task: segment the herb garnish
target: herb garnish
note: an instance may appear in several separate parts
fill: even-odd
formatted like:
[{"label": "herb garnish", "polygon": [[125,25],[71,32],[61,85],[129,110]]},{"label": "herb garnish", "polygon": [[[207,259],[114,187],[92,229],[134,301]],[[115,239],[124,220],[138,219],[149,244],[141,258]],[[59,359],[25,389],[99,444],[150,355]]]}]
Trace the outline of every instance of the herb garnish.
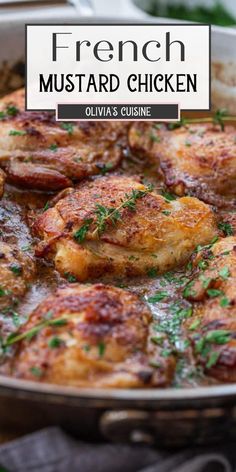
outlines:
[{"label": "herb garnish", "polygon": [[97,164],[96,166],[99,170],[102,175],[104,175],[108,172],[113,168],[113,164],[108,162],[107,164]]},{"label": "herb garnish", "polygon": [[163,214],[167,216],[168,216],[172,213],[171,212],[170,210],[163,210],[162,213]]},{"label": "herb garnish", "polygon": [[4,289],[0,286],[0,297],[1,297],[5,296],[9,294],[8,290]]},{"label": "herb garnish", "polygon": [[56,336],[55,336],[51,338],[48,343],[48,346],[53,349],[56,348],[60,347],[63,343],[62,339]]},{"label": "herb garnish", "polygon": [[74,283],[78,281],[77,277],[76,277],[72,274],[69,272],[65,272],[64,275],[70,283]]},{"label": "herb garnish", "polygon": [[158,273],[157,268],[153,267],[147,269],[147,273],[148,277],[153,278],[157,277]]},{"label": "herb garnish", "polygon": [[6,111],[7,115],[12,116],[16,116],[18,114],[19,110],[13,105],[8,105],[6,109]]},{"label": "herb garnish", "polygon": [[194,297],[196,293],[194,289],[192,289],[193,284],[194,286],[194,281],[190,281],[186,286],[183,291],[183,297],[185,298]]},{"label": "herb garnish", "polygon": [[220,301],[220,306],[224,308],[224,307],[228,307],[230,305],[230,301],[225,295]]},{"label": "herb garnish", "polygon": [[79,243],[82,243],[86,237],[87,233],[89,230],[90,226],[93,221],[93,219],[91,218],[89,219],[85,219],[83,225],[75,232],[73,236],[75,240]]},{"label": "herb garnish", "polygon": [[210,368],[216,364],[220,355],[220,354],[219,350],[218,352],[216,351],[212,351],[209,356],[208,360],[206,364],[206,368],[210,369]]},{"label": "herb garnish", "polygon": [[49,148],[51,151],[56,152],[58,148],[57,144],[51,144]]},{"label": "herb garnish", "polygon": [[177,197],[174,195],[168,192],[164,191],[162,191],[161,194],[165,199],[168,202],[175,200],[176,200]]},{"label": "herb garnish", "polygon": [[224,280],[227,280],[229,278],[230,274],[229,268],[227,266],[223,267],[219,272],[219,276]]},{"label": "herb garnish", "polygon": [[23,130],[22,131],[18,130],[13,130],[15,129],[9,131],[9,136],[23,136],[27,134],[27,132]]},{"label": "herb garnish", "polygon": [[207,250],[211,249],[214,244],[218,241],[219,237],[217,236],[215,236],[210,242],[210,243],[206,245],[202,245],[200,244],[196,247],[194,252],[198,253],[199,252],[202,250]]},{"label": "herb garnish", "polygon": [[152,133],[150,133],[150,137],[151,141],[155,142],[159,142],[157,143],[161,142],[161,137]]},{"label": "herb garnish", "polygon": [[22,333],[13,333],[8,336],[6,340],[3,344],[3,347],[6,347],[16,343],[22,340],[26,339],[30,340],[34,337],[44,328],[48,326],[60,327],[65,325],[66,323],[67,325],[67,319],[63,318],[59,318],[51,319],[50,318],[44,320],[36,325],[32,328]]},{"label": "herb garnish", "polygon": [[8,105],[5,111],[1,111],[0,114],[0,120],[2,120],[6,118],[8,117],[6,116],[16,116],[19,111],[14,105]]},{"label": "herb garnish", "polygon": [[207,368],[209,368],[217,362],[219,355],[213,354],[215,351],[211,352],[211,350],[212,344],[221,345],[226,344],[229,340],[232,333],[230,331],[226,330],[214,330],[209,332],[204,336],[197,341],[195,345],[195,352],[205,357],[209,356],[208,361],[206,365]]},{"label": "herb garnish", "polygon": [[42,369],[38,368],[40,367],[34,366],[29,369],[32,374],[36,377],[40,378],[43,374],[43,373]]},{"label": "herb garnish", "polygon": [[222,221],[222,222],[219,223],[218,226],[219,229],[222,230],[225,236],[232,236],[234,232],[233,233],[233,229],[230,223]]},{"label": "herb garnish", "polygon": [[15,274],[18,276],[21,275],[22,271],[22,266],[18,264],[13,264],[10,266],[10,270]]},{"label": "herb garnish", "polygon": [[207,293],[210,298],[215,298],[221,295],[223,295],[223,294],[222,290],[217,289],[213,289],[213,288],[211,289],[207,289]]},{"label": "herb garnish", "polygon": [[98,345],[98,349],[99,357],[103,357],[104,353],[105,353],[106,347],[105,343],[101,341]]},{"label": "herb garnish", "polygon": [[184,320],[192,316],[192,307],[186,307],[182,306],[180,302],[177,302],[170,306],[170,312],[171,316],[160,321],[158,324],[154,325],[154,329],[158,332],[166,334],[170,343],[175,344],[179,342],[179,338],[182,322]]},{"label": "herb garnish", "polygon": [[130,194],[125,193],[125,197],[122,201],[117,207],[113,208],[109,208],[99,204],[95,204],[95,214],[96,218],[85,219],[83,224],[74,234],[74,239],[80,243],[84,241],[92,223],[96,224],[95,225],[95,229],[92,233],[92,236],[100,235],[105,231],[107,227],[107,223],[110,222],[114,225],[121,220],[121,215],[120,210],[126,208],[132,211],[136,211],[136,201],[142,198],[152,191],[154,186],[148,185],[145,190],[141,190],[133,189]]},{"label": "herb garnish", "polygon": [[166,298],[168,297],[168,292],[164,291],[159,291],[161,292],[158,292],[152,296],[151,296],[146,300],[150,303],[155,303],[161,301]]},{"label": "herb garnish", "polygon": [[168,130],[173,130],[189,124],[194,124],[194,123],[198,124],[203,123],[211,123],[219,125],[222,131],[224,131],[225,123],[225,122],[230,121],[235,121],[236,117],[234,116],[227,115],[227,110],[223,109],[218,109],[213,116],[206,117],[200,118],[192,118],[194,119],[183,118],[178,122],[169,123],[168,126]]},{"label": "herb garnish", "polygon": [[62,122],[61,124],[61,128],[67,131],[69,135],[72,135],[73,134],[74,126],[72,123]]}]

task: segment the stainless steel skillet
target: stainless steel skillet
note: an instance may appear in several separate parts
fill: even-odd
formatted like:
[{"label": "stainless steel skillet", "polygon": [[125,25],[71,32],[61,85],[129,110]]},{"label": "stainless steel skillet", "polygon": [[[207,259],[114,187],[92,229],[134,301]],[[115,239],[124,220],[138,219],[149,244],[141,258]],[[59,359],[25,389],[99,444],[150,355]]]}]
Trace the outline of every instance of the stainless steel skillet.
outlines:
[{"label": "stainless steel skillet", "polygon": [[[60,424],[69,431],[85,439],[107,438],[114,441],[155,442],[160,445],[175,446],[213,441],[223,438],[225,440],[236,435],[236,384],[185,389],[125,390],[111,390],[77,389],[26,381],[0,376],[0,429],[6,431],[30,431],[51,424]],[[130,22],[130,19],[98,18],[76,17],[74,11],[61,12],[48,17],[47,13],[38,15],[29,10],[23,16],[13,10],[0,13],[0,43],[5,45],[0,51],[0,93],[4,91],[4,86],[13,89],[21,85],[24,59],[24,22],[31,22],[54,21],[77,22]],[[236,109],[236,30],[212,27],[212,102],[214,107],[226,106],[232,114]],[[9,78],[1,79],[7,70]],[[144,21],[155,21],[146,16]]]}]

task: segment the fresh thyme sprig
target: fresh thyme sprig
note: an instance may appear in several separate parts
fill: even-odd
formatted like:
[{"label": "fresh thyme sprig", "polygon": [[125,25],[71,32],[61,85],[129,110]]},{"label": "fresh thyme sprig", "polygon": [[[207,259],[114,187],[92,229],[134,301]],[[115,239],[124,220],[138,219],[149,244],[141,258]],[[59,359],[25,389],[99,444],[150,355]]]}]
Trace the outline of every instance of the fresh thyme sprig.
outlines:
[{"label": "fresh thyme sprig", "polygon": [[236,121],[236,116],[231,116],[227,114],[227,110],[225,109],[218,109],[214,114],[214,115],[206,117],[198,118],[181,118],[181,120],[177,122],[169,123],[167,127],[171,130],[173,130],[189,124],[192,124],[197,123],[195,124],[204,123],[212,123],[220,125],[222,131],[224,131],[225,123],[225,122],[230,121]]},{"label": "fresh thyme sprig", "polygon": [[5,342],[2,343],[2,347],[7,347],[20,341],[24,339],[26,339],[30,340],[35,336],[44,328],[48,326],[58,326],[56,327],[64,326],[67,322],[68,321],[64,318],[57,318],[53,319],[46,319],[43,321],[39,323],[32,328],[22,333],[13,333],[8,336]]},{"label": "fresh thyme sprig", "polygon": [[124,198],[121,203],[121,204],[114,208],[109,208],[99,204],[96,204],[95,209],[95,213],[96,219],[93,218],[85,219],[83,224],[74,234],[74,238],[78,243],[82,243],[84,241],[92,223],[95,223],[95,228],[92,234],[93,237],[101,234],[105,231],[107,227],[107,223],[110,222],[114,225],[121,219],[121,215],[120,210],[128,207],[131,211],[135,211],[136,207],[136,201],[142,198],[152,191],[154,186],[149,185],[143,190],[132,189],[130,194],[126,193]]}]

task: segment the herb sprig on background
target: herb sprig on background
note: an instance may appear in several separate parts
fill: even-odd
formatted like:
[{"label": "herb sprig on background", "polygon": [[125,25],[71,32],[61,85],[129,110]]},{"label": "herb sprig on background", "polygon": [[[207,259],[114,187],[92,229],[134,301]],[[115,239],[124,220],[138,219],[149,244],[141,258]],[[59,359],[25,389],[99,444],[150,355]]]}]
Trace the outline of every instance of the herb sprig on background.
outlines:
[{"label": "herb sprig on background", "polygon": [[220,126],[221,130],[224,131],[225,126],[225,122],[230,121],[236,121],[236,116],[231,116],[227,114],[227,110],[225,109],[219,109],[211,116],[199,118],[181,118],[181,120],[177,122],[173,122],[168,124],[168,129],[173,130],[181,127],[190,124],[212,123]]}]

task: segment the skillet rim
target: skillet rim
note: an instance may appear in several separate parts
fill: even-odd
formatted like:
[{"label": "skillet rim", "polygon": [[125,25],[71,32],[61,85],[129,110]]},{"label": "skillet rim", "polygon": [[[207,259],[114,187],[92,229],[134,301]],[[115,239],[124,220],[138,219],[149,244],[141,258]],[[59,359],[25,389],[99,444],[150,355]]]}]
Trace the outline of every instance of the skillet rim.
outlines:
[{"label": "skillet rim", "polygon": [[[42,382],[42,383],[0,375],[0,397],[5,391],[13,397],[30,398],[33,400],[36,395],[43,396],[49,400],[55,401],[68,400],[75,400],[79,401],[88,400],[92,403],[99,401],[114,401],[129,402],[140,401],[144,402],[148,401],[156,406],[160,406],[170,402],[170,406],[181,405],[184,401],[188,404],[193,402],[204,401],[211,403],[219,399],[224,400],[236,399],[236,383],[225,384],[202,387],[181,388],[176,388],[172,387],[160,389],[139,389],[87,388],[53,384]],[[176,403],[172,403],[174,399]]]}]

